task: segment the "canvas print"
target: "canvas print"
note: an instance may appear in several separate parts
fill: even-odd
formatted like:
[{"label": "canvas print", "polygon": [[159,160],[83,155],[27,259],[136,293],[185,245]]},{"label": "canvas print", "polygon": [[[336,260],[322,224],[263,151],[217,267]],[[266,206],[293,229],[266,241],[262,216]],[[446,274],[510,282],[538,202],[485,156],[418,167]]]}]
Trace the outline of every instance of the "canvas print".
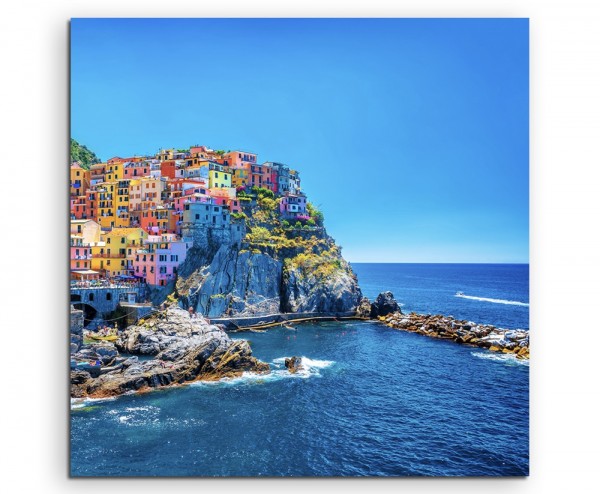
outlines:
[{"label": "canvas print", "polygon": [[283,477],[527,476],[529,472],[529,98],[528,19],[71,19],[70,248],[70,472],[73,477]]}]

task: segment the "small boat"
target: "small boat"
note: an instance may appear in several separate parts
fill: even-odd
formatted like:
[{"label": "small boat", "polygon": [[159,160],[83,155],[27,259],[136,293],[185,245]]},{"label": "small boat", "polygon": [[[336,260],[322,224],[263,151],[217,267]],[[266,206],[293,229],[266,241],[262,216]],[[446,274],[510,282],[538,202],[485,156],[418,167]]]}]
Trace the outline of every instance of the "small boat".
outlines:
[{"label": "small boat", "polygon": [[457,291],[459,292],[456,292],[455,296],[459,297],[463,297],[464,295],[465,294],[461,291]]},{"label": "small boat", "polygon": [[98,335],[88,334],[87,337],[94,340],[101,341],[114,341],[118,339],[118,335],[105,335],[107,336]]},{"label": "small boat", "polygon": [[287,329],[296,331],[298,329],[288,324],[284,323],[283,322],[282,326]]}]

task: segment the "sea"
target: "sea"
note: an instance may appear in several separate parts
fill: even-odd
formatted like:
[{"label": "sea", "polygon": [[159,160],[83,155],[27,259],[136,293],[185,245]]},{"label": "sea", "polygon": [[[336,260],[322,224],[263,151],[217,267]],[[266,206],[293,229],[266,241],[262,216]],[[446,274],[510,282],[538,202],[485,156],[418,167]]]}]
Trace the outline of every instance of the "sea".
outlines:
[{"label": "sea", "polygon": [[[376,322],[351,321],[296,324],[293,329],[281,327],[258,333],[231,333],[233,339],[248,339],[256,357],[271,364],[273,372],[266,376],[247,374],[237,378],[103,400],[90,400],[71,404],[71,476],[134,476],[216,476],[251,477],[310,476],[524,476],[529,474],[529,363],[510,356],[389,328]],[[525,264],[357,264],[352,264],[364,295],[373,300],[382,291],[391,290],[404,312],[434,313],[510,329],[529,329],[529,266]],[[285,357],[303,356],[304,370],[292,375],[284,367]]]}]

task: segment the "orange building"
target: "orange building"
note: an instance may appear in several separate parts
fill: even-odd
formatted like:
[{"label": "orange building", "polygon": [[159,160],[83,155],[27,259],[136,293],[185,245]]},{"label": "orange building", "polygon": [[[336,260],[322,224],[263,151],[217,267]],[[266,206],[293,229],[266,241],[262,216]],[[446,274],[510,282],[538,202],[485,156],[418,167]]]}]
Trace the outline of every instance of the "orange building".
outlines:
[{"label": "orange building", "polygon": [[70,168],[70,196],[81,196],[85,195],[85,191],[90,187],[90,179],[91,175],[90,171],[84,169],[75,161]]}]

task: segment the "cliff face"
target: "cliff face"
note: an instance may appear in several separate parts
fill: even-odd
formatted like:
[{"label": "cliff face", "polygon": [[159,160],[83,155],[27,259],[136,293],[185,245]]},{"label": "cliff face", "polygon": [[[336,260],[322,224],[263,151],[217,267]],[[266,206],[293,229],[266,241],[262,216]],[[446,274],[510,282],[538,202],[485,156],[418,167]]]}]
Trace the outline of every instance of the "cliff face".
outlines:
[{"label": "cliff face", "polygon": [[222,246],[213,259],[207,270],[207,275],[204,281],[199,287],[196,303],[196,310],[210,317],[220,316],[226,314],[270,314],[280,312],[280,298],[283,263],[263,253],[252,253],[248,251],[241,251],[235,246]]},{"label": "cliff face", "polygon": [[359,306],[362,296],[357,280],[348,263],[343,259],[340,249],[321,225],[308,228],[292,227],[280,222],[273,210],[263,206],[260,200],[248,207],[248,233],[242,241],[233,244],[223,243],[212,257],[208,256],[201,245],[197,245],[197,254],[189,256],[180,272],[180,278],[177,283],[177,291],[183,307],[193,307],[200,313],[209,317],[275,314],[281,312],[308,312],[331,313],[353,312]]},{"label": "cliff face", "polygon": [[288,269],[282,283],[283,292],[282,307],[284,312],[342,312],[355,311],[362,297],[356,278],[350,268],[337,270],[326,277],[320,277],[311,272],[296,267]]}]

